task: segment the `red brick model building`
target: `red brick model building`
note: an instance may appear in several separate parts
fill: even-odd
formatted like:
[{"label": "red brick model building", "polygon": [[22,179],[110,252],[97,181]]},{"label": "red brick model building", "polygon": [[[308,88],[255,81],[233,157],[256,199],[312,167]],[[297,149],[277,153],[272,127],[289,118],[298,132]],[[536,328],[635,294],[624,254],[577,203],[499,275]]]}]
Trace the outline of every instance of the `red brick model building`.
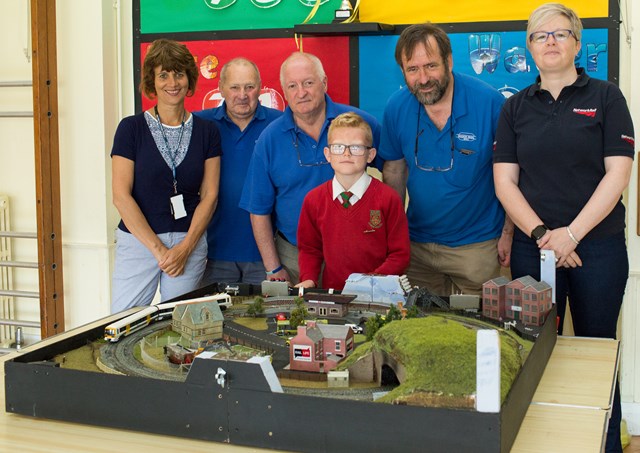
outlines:
[{"label": "red brick model building", "polygon": [[505,277],[499,277],[488,281],[483,284],[482,301],[483,316],[500,321],[516,320],[526,325],[541,326],[544,322],[552,307],[552,287],[545,282],[539,282],[529,276],[525,276],[510,282]]},{"label": "red brick model building", "polygon": [[497,320],[505,320],[505,301],[506,287],[510,281],[505,277],[498,277],[483,283],[482,302],[483,315],[486,317]]},{"label": "red brick model building", "polygon": [[290,340],[290,369],[293,370],[325,373],[335,368],[341,360],[345,358],[354,348],[353,331],[348,326],[340,325],[319,324],[314,321],[308,321],[306,326],[298,326],[297,335]]}]

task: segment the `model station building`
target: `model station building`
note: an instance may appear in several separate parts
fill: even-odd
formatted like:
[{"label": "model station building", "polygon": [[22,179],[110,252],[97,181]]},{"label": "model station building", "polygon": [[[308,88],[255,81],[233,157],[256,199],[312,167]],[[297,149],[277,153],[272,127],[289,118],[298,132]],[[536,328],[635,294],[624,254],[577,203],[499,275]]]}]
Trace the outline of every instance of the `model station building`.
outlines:
[{"label": "model station building", "polygon": [[341,318],[346,316],[349,312],[349,303],[353,301],[356,297],[355,295],[326,293],[314,293],[305,293],[303,296],[308,313],[312,316],[331,318]]},{"label": "model station building", "polygon": [[504,277],[498,277],[484,283],[482,293],[482,312],[485,317],[499,321],[516,321],[528,326],[542,326],[552,308],[553,299],[551,286],[545,282],[540,282],[529,276],[525,276],[511,281]]}]

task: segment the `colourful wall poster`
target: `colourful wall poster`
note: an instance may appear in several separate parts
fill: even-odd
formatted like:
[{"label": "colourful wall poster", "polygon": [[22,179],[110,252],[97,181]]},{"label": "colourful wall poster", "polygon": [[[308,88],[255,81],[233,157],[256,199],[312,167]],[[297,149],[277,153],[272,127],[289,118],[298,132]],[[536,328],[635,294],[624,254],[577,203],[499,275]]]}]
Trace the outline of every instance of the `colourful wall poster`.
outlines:
[{"label": "colourful wall poster", "polygon": [[[271,29],[276,28],[290,28],[305,21],[316,4],[316,0],[140,0],[140,30],[142,34],[156,33],[233,30]],[[308,23],[330,23],[333,19],[335,10],[339,8],[341,0],[320,0],[318,10]]]},{"label": "colourful wall poster", "polygon": [[[273,38],[268,39],[217,40],[207,41],[190,41],[184,42],[195,57],[200,73],[195,95],[186,99],[185,103],[187,110],[194,111],[218,106],[222,99],[218,91],[219,75],[223,65],[235,57],[242,56],[256,62],[261,74],[262,87],[261,104],[283,110],[285,106],[279,78],[281,64],[291,53],[298,50],[293,38]],[[350,90],[349,79],[350,58],[348,37],[305,37],[304,42],[304,51],[317,56],[322,61],[328,80],[328,93],[335,102],[349,103]],[[143,111],[151,107],[156,103],[141,95]],[[142,43],[141,48],[141,61],[144,60],[149,43]]]},{"label": "colourful wall poster", "polygon": [[[393,0],[362,0],[360,7],[360,21],[365,22],[379,22],[393,24],[409,24],[430,21],[436,23],[487,22],[522,20],[527,20],[530,13],[544,2],[540,0],[528,0],[510,1],[506,0],[492,1],[470,0],[451,0],[444,2],[437,0]],[[609,0],[566,0],[561,3],[571,8],[582,18],[609,17]]]},{"label": "colourful wall poster", "polygon": [[[534,62],[525,45],[526,39],[524,31],[510,32],[454,33],[449,34],[452,44],[454,72],[465,73],[480,78],[502,92],[506,98],[534,82],[538,72]],[[394,57],[395,46],[399,36],[372,36],[359,38],[359,64],[360,68],[359,87],[359,106],[382,120],[384,108],[387,100],[392,93],[404,85],[404,79]],[[607,29],[584,29],[581,50],[576,59],[576,65],[584,68],[591,78],[608,79],[609,34]]]}]

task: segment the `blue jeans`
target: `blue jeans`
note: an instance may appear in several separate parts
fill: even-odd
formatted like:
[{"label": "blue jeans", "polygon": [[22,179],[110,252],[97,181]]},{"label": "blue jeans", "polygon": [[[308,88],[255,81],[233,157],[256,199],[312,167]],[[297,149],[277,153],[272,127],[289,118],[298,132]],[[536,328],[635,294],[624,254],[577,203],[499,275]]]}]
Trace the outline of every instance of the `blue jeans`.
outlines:
[{"label": "blue jeans", "polygon": [[[624,231],[606,238],[585,240],[576,247],[576,252],[584,265],[576,268],[557,268],[556,273],[556,304],[560,321],[558,334],[562,334],[562,328],[566,309],[567,297],[570,304],[574,331],[576,336],[582,336],[608,338],[616,338],[617,324],[629,272],[628,258]],[[511,272],[514,279],[528,275],[540,280],[540,254],[536,243],[516,229],[511,255]],[[608,430],[606,452],[622,452],[620,441],[620,427],[621,413],[619,387],[616,382],[612,412]]]}]

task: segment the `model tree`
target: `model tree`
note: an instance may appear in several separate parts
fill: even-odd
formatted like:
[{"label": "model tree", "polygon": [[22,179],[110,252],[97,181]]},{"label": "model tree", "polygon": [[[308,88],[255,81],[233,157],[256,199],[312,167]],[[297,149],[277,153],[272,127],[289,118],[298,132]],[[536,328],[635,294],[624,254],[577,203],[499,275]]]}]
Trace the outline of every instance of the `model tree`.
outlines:
[{"label": "model tree", "polygon": [[264,300],[261,296],[257,296],[252,304],[251,303],[247,309],[247,313],[255,317],[264,314],[265,309],[264,308]]},{"label": "model tree", "polygon": [[385,320],[379,314],[375,314],[377,315],[368,318],[365,324],[365,328],[366,336],[367,341],[371,341],[379,329],[385,324]]},{"label": "model tree", "polygon": [[386,323],[389,323],[396,320],[401,320],[402,318],[402,313],[395,304],[391,304],[389,308],[385,319]]},{"label": "model tree", "polygon": [[419,317],[420,313],[420,311],[416,305],[412,305],[407,309],[406,318],[415,318]]},{"label": "model tree", "polygon": [[290,328],[294,330],[299,326],[303,324],[304,320],[308,318],[308,312],[303,300],[300,296],[293,299],[295,303],[295,308],[291,311],[290,322]]}]

